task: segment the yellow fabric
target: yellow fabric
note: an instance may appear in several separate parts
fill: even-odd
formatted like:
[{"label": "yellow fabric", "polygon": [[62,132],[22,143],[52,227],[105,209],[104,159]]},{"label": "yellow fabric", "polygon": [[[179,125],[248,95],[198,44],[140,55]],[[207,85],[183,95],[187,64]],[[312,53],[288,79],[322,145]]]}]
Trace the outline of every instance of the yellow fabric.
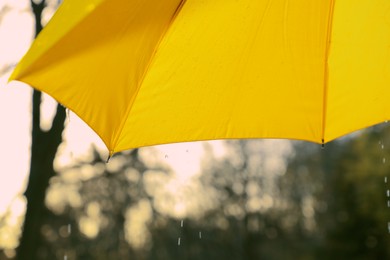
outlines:
[{"label": "yellow fabric", "polygon": [[188,141],[233,138],[286,138],[306,140],[319,143],[326,142],[345,134],[389,119],[390,77],[390,0],[321,0],[280,0],[276,1],[230,0],[201,1],[197,0],[109,0],[66,0],[16,69],[11,78],[23,81],[49,94],[80,116],[103,140],[111,152],[149,145]]},{"label": "yellow fabric", "polygon": [[350,132],[390,119],[390,0],[367,0],[363,1],[347,0],[335,1],[330,53],[329,58],[329,79],[325,140],[331,140]]}]

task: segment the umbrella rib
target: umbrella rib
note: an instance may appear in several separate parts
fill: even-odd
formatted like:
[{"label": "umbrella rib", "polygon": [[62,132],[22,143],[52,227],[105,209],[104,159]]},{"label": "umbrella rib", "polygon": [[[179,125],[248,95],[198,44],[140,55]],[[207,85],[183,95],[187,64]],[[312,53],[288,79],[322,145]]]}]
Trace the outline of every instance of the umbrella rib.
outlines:
[{"label": "umbrella rib", "polygon": [[329,81],[328,83],[329,74],[329,70],[328,61],[330,48],[332,31],[333,16],[334,10],[335,0],[330,0],[330,8],[328,18],[328,23],[326,39],[325,54],[324,61],[325,59],[324,66],[324,73],[323,100],[322,126],[321,141],[323,146],[326,141],[325,136],[326,118],[327,114],[328,89]]},{"label": "umbrella rib", "polygon": [[118,142],[119,138],[122,134],[125,124],[131,111],[135,101],[137,98],[140,89],[149,70],[156,54],[159,48],[164,37],[167,33],[169,29],[172,25],[186,2],[186,0],[180,0],[180,1],[169,22],[165,30],[161,35],[160,38],[157,43],[145,69],[140,81],[139,82],[134,95],[134,98],[131,100],[126,112],[124,118],[119,126],[119,130],[115,136],[112,143],[112,150],[109,151],[110,155],[112,155],[116,152],[115,148]]}]

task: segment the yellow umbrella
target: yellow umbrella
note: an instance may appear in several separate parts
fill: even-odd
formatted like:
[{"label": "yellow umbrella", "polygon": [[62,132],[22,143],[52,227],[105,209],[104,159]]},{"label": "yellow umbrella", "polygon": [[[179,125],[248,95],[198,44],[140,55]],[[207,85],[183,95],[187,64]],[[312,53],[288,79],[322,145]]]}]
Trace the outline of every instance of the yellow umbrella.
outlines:
[{"label": "yellow umbrella", "polygon": [[47,93],[81,117],[103,140],[111,153],[136,147],[175,142],[232,138],[289,138],[324,143],[351,132],[390,119],[390,0],[152,0],[66,0],[40,35],[12,74],[11,79],[19,80]]}]

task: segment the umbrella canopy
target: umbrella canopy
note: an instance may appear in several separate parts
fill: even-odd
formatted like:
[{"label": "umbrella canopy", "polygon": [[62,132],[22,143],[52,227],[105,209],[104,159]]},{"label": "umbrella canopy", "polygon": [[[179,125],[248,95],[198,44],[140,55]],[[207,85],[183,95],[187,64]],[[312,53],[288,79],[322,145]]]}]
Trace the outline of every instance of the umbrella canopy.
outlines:
[{"label": "umbrella canopy", "polygon": [[10,79],[19,80],[47,93],[81,117],[102,139],[111,153],[136,147],[175,142],[232,138],[288,138],[324,143],[351,132],[390,119],[390,0],[293,0],[211,0],[66,0],[17,66]]}]

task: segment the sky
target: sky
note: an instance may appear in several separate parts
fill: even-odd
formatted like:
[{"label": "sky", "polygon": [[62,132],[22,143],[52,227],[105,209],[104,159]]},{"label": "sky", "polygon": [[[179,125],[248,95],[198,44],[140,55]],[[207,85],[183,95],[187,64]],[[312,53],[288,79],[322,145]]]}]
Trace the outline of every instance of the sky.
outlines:
[{"label": "sky", "polygon": [[[0,133],[0,189],[1,193],[0,200],[0,213],[2,213],[15,195],[18,192],[24,187],[28,166],[29,156],[28,152],[29,148],[29,130],[30,120],[28,116],[30,102],[31,90],[23,84],[14,82],[7,85],[7,78],[10,73],[4,73],[0,79],[0,120],[1,124]],[[33,36],[32,18],[28,10],[27,0],[14,1],[0,0],[0,15],[3,14],[0,18],[0,72],[16,63],[27,49]],[[12,8],[6,8],[7,4],[12,4]]]}]

